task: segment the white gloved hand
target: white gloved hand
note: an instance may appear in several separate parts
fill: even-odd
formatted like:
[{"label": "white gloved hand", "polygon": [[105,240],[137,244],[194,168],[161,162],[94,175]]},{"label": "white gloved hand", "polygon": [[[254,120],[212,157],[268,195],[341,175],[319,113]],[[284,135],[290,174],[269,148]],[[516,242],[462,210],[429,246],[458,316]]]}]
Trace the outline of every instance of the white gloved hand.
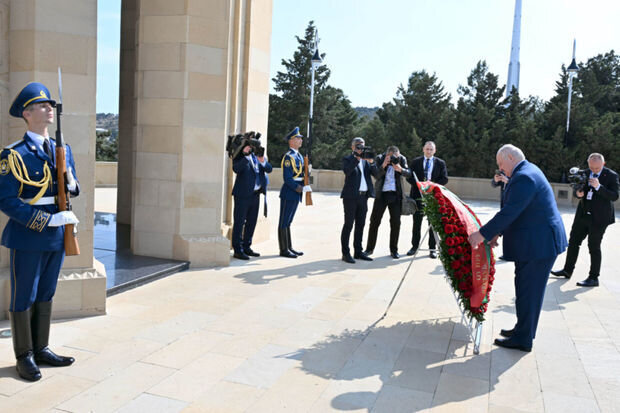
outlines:
[{"label": "white gloved hand", "polygon": [[305,185],[302,189],[302,190],[304,193],[307,192],[312,192],[312,189],[310,185]]},{"label": "white gloved hand", "polygon": [[72,192],[76,190],[77,184],[72,171],[71,167],[70,166],[67,170],[66,178],[67,180],[66,185],[67,183],[67,189]]},{"label": "white gloved hand", "polygon": [[76,224],[80,222],[72,211],[63,211],[52,215],[48,225],[50,227],[56,227],[63,226],[69,224]]}]

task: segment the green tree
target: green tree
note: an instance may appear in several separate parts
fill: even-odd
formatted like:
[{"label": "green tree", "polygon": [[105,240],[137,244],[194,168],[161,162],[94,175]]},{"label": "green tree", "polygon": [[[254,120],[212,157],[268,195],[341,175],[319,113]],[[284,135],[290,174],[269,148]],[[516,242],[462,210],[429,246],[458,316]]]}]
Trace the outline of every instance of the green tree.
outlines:
[{"label": "green tree", "polygon": [[108,130],[97,130],[96,135],[96,161],[111,161],[116,162],[118,159],[118,139],[110,139],[111,132]]}]

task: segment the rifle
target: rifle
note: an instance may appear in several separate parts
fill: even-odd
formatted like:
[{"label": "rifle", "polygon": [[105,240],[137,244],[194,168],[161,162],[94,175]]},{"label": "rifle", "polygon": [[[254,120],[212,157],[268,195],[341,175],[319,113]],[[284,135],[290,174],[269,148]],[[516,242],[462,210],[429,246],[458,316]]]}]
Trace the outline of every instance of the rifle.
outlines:
[{"label": "rifle", "polygon": [[[310,183],[310,177],[309,162],[311,151],[312,140],[311,136],[312,124],[312,118],[310,118],[308,128],[308,147],[306,153],[304,157],[304,186],[309,185]],[[311,192],[306,192],[305,197],[306,206],[310,206],[313,205],[311,194]]]},{"label": "rifle", "polygon": [[[61,130],[62,102],[62,85],[61,70],[59,66],[58,71],[58,80],[59,100],[56,105],[57,121],[57,127],[55,135],[56,141],[56,146],[55,153],[56,157],[57,179],[57,195],[59,211],[66,211],[72,209],[70,201],[69,192],[66,188],[65,183],[67,170],[66,166],[65,147]],[[72,224],[65,225],[64,239],[65,255],[68,256],[79,255],[80,251],[77,236],[77,226]]]}]

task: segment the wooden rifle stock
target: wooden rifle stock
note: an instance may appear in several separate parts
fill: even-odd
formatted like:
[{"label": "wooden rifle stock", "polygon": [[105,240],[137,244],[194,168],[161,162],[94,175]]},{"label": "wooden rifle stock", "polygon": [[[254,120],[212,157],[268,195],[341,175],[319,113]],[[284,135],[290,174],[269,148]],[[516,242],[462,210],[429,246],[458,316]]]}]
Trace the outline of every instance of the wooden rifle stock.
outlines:
[{"label": "wooden rifle stock", "polygon": [[[310,184],[309,177],[310,176],[309,171],[309,159],[307,153],[304,158],[304,186],[306,186]],[[309,206],[313,205],[311,194],[311,192],[306,192],[305,195],[305,201],[307,206]]]}]

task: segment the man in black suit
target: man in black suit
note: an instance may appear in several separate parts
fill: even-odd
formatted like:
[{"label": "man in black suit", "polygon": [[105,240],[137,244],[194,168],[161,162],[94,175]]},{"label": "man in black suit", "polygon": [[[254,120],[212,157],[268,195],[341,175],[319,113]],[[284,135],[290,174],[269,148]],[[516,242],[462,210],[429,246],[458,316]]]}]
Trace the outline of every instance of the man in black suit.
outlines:
[{"label": "man in black suit", "polygon": [[365,254],[370,256],[373,252],[376,244],[378,228],[380,224],[386,208],[389,208],[390,218],[390,250],[392,258],[396,259],[400,257],[398,250],[398,243],[403,193],[402,188],[402,175],[406,178],[410,178],[412,173],[407,164],[406,158],[402,155],[396,146],[391,146],[387,148],[386,153],[380,155],[376,158],[377,172],[375,186],[375,192],[376,196],[371,214],[368,239]]},{"label": "man in black suit", "polygon": [[563,269],[558,271],[550,271],[554,276],[570,278],[574,270],[581,243],[587,236],[590,255],[590,269],[588,278],[577,283],[578,286],[589,287],[599,286],[598,278],[600,274],[601,260],[601,250],[600,245],[607,226],[615,222],[614,202],[619,198],[619,179],[617,173],[606,167],[603,155],[593,152],[588,158],[588,168],[585,172],[589,179],[587,184],[584,188],[575,190],[575,195],[580,199],[576,212],[569,239],[569,243],[566,260]]},{"label": "man in black suit", "polygon": [[[348,263],[355,263],[355,259],[371,261],[373,260],[362,251],[362,240],[367,210],[367,198],[375,196],[374,189],[372,183],[371,174],[376,177],[378,173],[372,155],[367,160],[363,159],[365,155],[364,148],[365,141],[360,137],[355,137],[351,143],[352,153],[342,159],[342,168],[345,175],[345,182],[341,193],[344,209],[344,223],[341,234],[342,260]],[[354,257],[351,256],[349,248],[349,239],[355,223],[354,242]]]},{"label": "man in black suit", "polygon": [[250,256],[259,257],[259,253],[252,250],[251,245],[258,215],[260,194],[266,194],[268,180],[266,173],[272,172],[272,167],[264,155],[259,157],[252,153],[252,148],[248,143],[233,161],[233,167],[236,177],[232,193],[234,200],[232,243],[235,259],[249,260]]},{"label": "man in black suit", "polygon": [[[441,185],[446,185],[448,181],[448,174],[446,164],[443,160],[434,156],[437,147],[433,141],[428,141],[424,144],[423,151],[424,155],[416,158],[412,162],[412,172],[421,180],[434,182]],[[418,208],[413,217],[412,247],[407,253],[407,255],[414,255],[419,246],[421,235],[421,227],[423,218],[421,194],[418,188],[410,178],[409,181],[412,185],[410,195],[412,198],[416,199]],[[437,258],[435,235],[429,227],[429,246],[431,258]]]}]

